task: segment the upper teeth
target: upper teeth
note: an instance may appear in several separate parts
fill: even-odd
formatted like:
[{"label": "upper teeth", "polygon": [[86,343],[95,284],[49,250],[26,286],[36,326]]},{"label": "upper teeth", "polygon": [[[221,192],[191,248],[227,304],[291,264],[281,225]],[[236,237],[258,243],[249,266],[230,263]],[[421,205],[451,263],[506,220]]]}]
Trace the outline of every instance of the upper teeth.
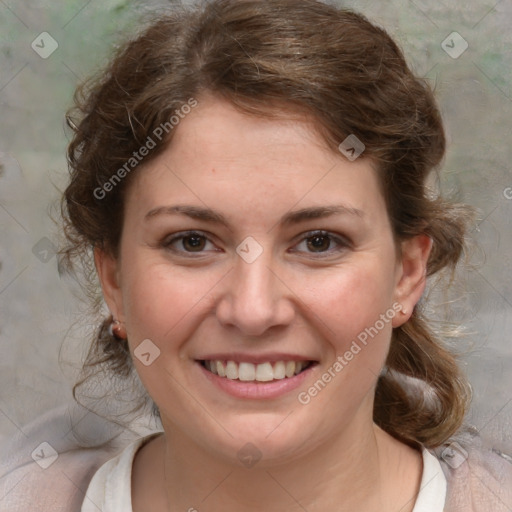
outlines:
[{"label": "upper teeth", "polygon": [[238,363],[233,361],[208,360],[204,362],[207,369],[221,377],[226,377],[232,380],[268,382],[277,379],[289,378],[299,373],[307,366],[307,362],[303,361],[278,361],[274,363],[268,362],[255,365],[247,362],[242,362]]}]

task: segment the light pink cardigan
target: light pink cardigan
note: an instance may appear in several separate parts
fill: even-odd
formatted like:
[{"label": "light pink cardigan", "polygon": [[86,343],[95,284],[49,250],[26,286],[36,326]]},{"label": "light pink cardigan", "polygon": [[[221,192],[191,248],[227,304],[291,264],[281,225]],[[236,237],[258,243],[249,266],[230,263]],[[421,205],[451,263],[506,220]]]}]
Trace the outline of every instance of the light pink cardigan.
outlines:
[{"label": "light pink cardigan", "polygon": [[[111,424],[75,404],[71,404],[51,411],[19,432],[0,449],[0,512],[24,512],[36,510],[40,512],[79,512],[88,485],[93,475],[101,465],[121,451],[130,442],[149,433],[122,429]],[[430,451],[439,459],[447,480],[447,495],[445,512],[512,512],[512,458],[494,449],[474,428],[465,427],[445,445]],[[45,470],[42,466],[51,461],[52,449],[59,455]],[[86,445],[98,444],[98,439],[104,442],[103,446],[91,448]]]}]

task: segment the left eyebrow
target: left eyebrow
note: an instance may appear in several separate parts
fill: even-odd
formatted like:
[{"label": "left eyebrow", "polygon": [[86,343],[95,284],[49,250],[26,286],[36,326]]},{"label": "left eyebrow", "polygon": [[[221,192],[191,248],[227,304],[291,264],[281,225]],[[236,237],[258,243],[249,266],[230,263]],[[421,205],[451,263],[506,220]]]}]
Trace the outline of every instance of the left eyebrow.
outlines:
[{"label": "left eyebrow", "polygon": [[364,212],[358,209],[341,205],[330,205],[332,206],[311,207],[290,212],[283,216],[281,220],[281,224],[286,225],[293,225],[304,221],[329,217],[335,215],[347,215],[356,216],[362,218],[364,217]]}]

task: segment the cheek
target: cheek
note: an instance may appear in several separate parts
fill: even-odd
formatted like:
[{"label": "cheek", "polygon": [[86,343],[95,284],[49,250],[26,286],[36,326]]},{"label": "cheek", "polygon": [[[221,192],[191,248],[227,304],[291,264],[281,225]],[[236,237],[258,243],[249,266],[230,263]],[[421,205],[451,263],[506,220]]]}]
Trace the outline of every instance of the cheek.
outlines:
[{"label": "cheek", "polygon": [[[214,285],[215,281],[211,276],[187,273],[176,267],[171,271],[168,264],[153,264],[141,258],[142,265],[132,265],[129,279],[125,281],[123,289],[128,338],[133,360],[140,378],[151,396],[161,406],[170,395],[174,397],[179,396],[179,385],[177,390],[172,376],[182,371],[181,364],[187,360],[183,349],[187,347],[187,342],[193,335],[198,326],[197,316],[203,312],[208,299],[206,294]],[[146,366],[143,360],[138,358],[137,353],[143,353],[142,349],[137,350],[142,341],[149,339],[157,348],[150,345],[150,352],[157,357]]]},{"label": "cheek", "polygon": [[175,267],[171,269],[168,263],[153,263],[147,258],[129,261],[130,270],[123,286],[123,300],[129,337],[134,344],[146,338],[150,339],[159,346],[167,346],[174,341],[184,340],[186,328],[194,324],[193,318],[203,311],[208,301],[208,291],[214,287],[219,278],[215,272],[188,271],[183,268]]},{"label": "cheek", "polygon": [[[314,322],[317,329],[327,342],[325,367],[329,373],[323,377],[334,381],[331,392],[342,397],[342,401],[348,403],[357,402],[372,389],[386,359],[392,332],[392,320],[396,313],[393,308],[394,276],[394,267],[387,268],[377,259],[371,259],[364,264],[340,269],[327,278],[321,280],[323,286],[319,289],[317,281],[308,283],[311,318],[319,318]],[[328,400],[327,393],[318,403]],[[346,390],[351,390],[348,396]]]},{"label": "cheek", "polygon": [[332,331],[337,332],[345,330],[353,335],[367,327],[374,324],[379,317],[392,307],[394,287],[393,269],[385,270],[374,261],[370,264],[343,268],[338,271],[331,272],[323,278],[313,277],[305,281],[304,291],[306,290],[308,306]]},{"label": "cheek", "polygon": [[[313,300],[309,304],[312,318],[316,317],[315,326],[327,343],[326,359],[312,386],[301,390],[300,404],[314,403],[319,414],[327,414],[341,422],[352,415],[363,401],[372,395],[379,374],[386,360],[392,333],[392,320],[397,313],[393,308],[393,273],[386,274],[373,271],[369,265],[357,269],[353,268],[346,272],[338,272],[329,279],[325,279],[321,291],[311,284],[309,298]],[[331,407],[332,403],[338,404],[336,408]]]}]

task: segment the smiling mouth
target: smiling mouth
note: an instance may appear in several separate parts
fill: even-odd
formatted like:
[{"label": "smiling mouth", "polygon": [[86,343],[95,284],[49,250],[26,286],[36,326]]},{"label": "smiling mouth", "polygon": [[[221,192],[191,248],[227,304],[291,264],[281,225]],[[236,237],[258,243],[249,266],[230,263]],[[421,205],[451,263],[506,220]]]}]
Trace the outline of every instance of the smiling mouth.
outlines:
[{"label": "smiling mouth", "polygon": [[268,382],[291,378],[301,373],[316,364],[316,361],[286,361],[266,362],[258,364],[246,362],[242,362],[214,360],[201,360],[200,363],[206,370],[220,377],[232,380],[237,380],[247,382]]}]

